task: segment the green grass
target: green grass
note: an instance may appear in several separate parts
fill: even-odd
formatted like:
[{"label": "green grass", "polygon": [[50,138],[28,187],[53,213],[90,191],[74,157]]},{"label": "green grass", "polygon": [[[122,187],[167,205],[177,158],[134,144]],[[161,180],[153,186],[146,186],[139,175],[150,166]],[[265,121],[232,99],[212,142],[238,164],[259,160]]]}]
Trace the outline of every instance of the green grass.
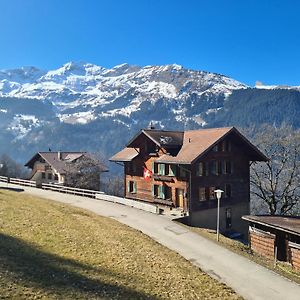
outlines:
[{"label": "green grass", "polygon": [[101,217],[86,211],[58,203],[39,199],[23,193],[0,190],[0,299],[7,299],[240,299],[231,289],[211,278],[180,256],[157,243],[141,233],[111,219]]},{"label": "green grass", "polygon": [[191,227],[178,222],[180,225],[187,227],[194,232],[198,233],[198,234],[215,242],[230,250],[251,260],[271,270],[272,270],[281,275],[300,284],[300,272],[293,269],[289,263],[277,261],[275,268],[274,266],[274,260],[267,258],[256,253],[252,251],[248,245],[245,245],[239,241],[233,240],[222,235],[220,235],[219,242],[217,242],[215,231],[202,228]]}]

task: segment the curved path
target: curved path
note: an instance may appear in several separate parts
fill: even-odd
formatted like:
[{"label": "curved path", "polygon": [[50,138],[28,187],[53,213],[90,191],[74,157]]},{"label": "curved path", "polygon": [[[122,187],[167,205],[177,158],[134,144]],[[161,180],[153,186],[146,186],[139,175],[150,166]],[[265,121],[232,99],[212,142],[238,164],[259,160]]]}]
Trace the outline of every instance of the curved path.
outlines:
[{"label": "curved path", "polygon": [[[283,300],[296,299],[300,299],[300,285],[297,284],[257,264],[222,247],[211,241],[204,238],[173,222],[170,217],[148,213],[137,209],[117,204],[94,199],[38,189],[34,188],[24,187],[25,191],[33,195],[65,203],[82,208],[87,209],[99,215],[112,218],[142,232],[168,248],[175,251],[213,277],[231,287],[239,294],[246,299]],[[20,186],[9,185],[0,182],[0,187],[13,187],[20,188]]]}]

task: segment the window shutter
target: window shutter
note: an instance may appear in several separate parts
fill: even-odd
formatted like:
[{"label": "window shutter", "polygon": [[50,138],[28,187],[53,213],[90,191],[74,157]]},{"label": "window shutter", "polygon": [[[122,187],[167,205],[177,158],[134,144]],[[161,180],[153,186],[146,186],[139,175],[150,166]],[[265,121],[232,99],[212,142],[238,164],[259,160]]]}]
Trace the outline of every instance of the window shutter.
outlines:
[{"label": "window shutter", "polygon": [[176,176],[176,165],[170,165],[170,175],[172,176]]},{"label": "window shutter", "polygon": [[152,173],[155,174],[155,165],[154,167],[155,162],[152,162]]},{"label": "window shutter", "polygon": [[161,198],[164,199],[165,199],[165,186],[161,186]]},{"label": "window shutter", "polygon": [[165,175],[165,164],[160,164],[160,175]]},{"label": "window shutter", "polygon": [[152,196],[155,197],[155,186],[153,185],[151,186],[152,190]]},{"label": "window shutter", "polygon": [[137,184],[135,181],[133,184],[133,192],[136,193],[137,191]]},{"label": "window shutter", "polygon": [[130,193],[130,181],[128,181],[127,184],[127,192]]}]

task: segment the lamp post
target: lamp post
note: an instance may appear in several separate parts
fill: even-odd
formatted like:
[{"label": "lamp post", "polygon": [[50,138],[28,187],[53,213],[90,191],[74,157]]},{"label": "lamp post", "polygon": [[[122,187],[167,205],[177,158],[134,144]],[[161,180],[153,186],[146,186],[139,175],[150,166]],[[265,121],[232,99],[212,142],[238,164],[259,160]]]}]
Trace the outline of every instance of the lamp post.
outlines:
[{"label": "lamp post", "polygon": [[218,201],[217,210],[217,241],[219,241],[219,234],[220,212],[220,201],[222,194],[224,191],[220,189],[214,190],[215,193]]}]

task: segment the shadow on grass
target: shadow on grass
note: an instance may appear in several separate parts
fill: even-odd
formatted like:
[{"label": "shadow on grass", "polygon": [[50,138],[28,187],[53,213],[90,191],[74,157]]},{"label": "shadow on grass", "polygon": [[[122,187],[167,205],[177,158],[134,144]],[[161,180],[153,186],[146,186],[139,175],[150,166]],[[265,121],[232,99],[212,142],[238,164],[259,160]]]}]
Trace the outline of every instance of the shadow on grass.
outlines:
[{"label": "shadow on grass", "polygon": [[16,188],[6,187],[0,187],[0,190],[4,190],[16,192],[24,192],[24,189],[20,188]]},{"label": "shadow on grass", "polygon": [[[53,294],[62,298],[90,298],[113,299],[155,299],[155,297],[136,291],[127,287],[105,282],[104,278],[110,278],[110,281],[114,281],[115,274],[108,270],[102,269],[98,267],[95,268],[75,261],[76,260],[67,259],[42,251],[36,247],[16,238],[4,234],[0,234],[0,276],[4,275],[7,280],[15,282],[19,282],[19,284],[39,288],[50,294]],[[96,278],[89,278],[85,273],[93,274],[89,277],[98,277]]]}]

